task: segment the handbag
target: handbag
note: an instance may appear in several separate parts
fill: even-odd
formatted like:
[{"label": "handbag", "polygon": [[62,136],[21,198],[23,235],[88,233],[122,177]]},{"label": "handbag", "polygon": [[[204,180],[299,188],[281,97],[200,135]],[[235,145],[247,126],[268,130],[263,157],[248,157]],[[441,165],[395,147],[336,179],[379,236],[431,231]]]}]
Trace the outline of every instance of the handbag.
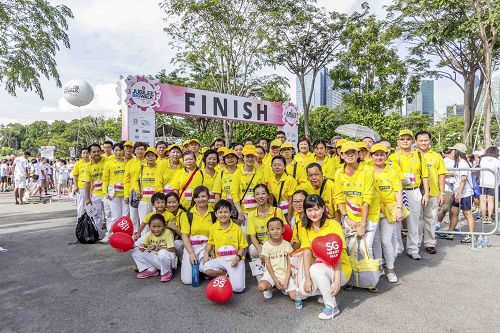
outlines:
[{"label": "handbag", "polygon": [[[130,201],[130,205],[134,208],[138,208],[140,201],[136,191],[135,190],[131,190]],[[139,186],[139,191],[141,191],[142,183],[141,185],[143,170],[143,166],[142,164],[140,169]]]},{"label": "handbag", "polygon": [[[379,260],[370,258],[369,253],[367,247],[366,238],[363,239],[365,247],[365,252],[363,257],[359,248],[358,236],[354,236],[355,238],[354,244],[349,255],[349,257],[352,269],[352,273],[350,278],[348,284],[360,288],[375,288],[378,283],[380,277],[379,266]],[[360,253],[361,257],[358,260],[356,253]]]},{"label": "handbag", "polygon": [[[387,204],[383,204],[382,207],[382,212],[387,219],[390,223],[395,223],[396,221],[395,214],[396,216],[397,207],[397,203],[393,202],[395,203]],[[402,208],[403,212],[402,219],[403,219],[407,218],[410,214],[409,210],[408,209],[404,204]]]}]

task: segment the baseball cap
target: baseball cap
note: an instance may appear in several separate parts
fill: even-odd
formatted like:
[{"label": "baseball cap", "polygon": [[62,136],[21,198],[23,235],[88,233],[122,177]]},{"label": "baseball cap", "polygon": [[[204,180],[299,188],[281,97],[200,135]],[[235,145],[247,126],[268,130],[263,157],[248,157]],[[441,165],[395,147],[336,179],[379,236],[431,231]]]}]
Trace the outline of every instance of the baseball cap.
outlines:
[{"label": "baseball cap", "polygon": [[289,148],[293,149],[294,147],[292,143],[288,141],[284,142],[281,146],[280,149],[285,149]]},{"label": "baseball cap", "polygon": [[282,141],[280,139],[276,139],[272,141],[271,142],[270,147],[281,147],[282,145]]},{"label": "baseball cap", "polygon": [[168,146],[167,151],[169,151],[174,148],[178,148],[182,153],[182,147],[180,145],[176,144],[170,144],[172,145]]},{"label": "baseball cap", "polygon": [[339,139],[336,143],[336,148],[340,148],[343,144],[347,142],[348,140],[341,138],[343,139]]},{"label": "baseball cap", "polygon": [[399,135],[400,137],[406,135],[411,136],[413,139],[413,135],[414,136],[412,131],[408,129],[402,129],[404,130],[400,130]]},{"label": "baseball cap", "polygon": [[386,145],[382,143],[378,143],[373,145],[370,150],[370,153],[375,153],[377,151],[382,151],[386,153],[388,153],[388,149]]},{"label": "baseball cap", "polygon": [[257,154],[256,149],[254,145],[245,145],[242,150],[242,154],[245,156],[248,155],[252,155],[257,156]]},{"label": "baseball cap", "polygon": [[467,148],[465,144],[461,143],[458,143],[453,146],[448,148],[449,149],[453,150],[457,150],[465,154],[467,150]]},{"label": "baseball cap", "polygon": [[359,151],[359,149],[357,143],[352,141],[346,141],[341,147],[341,153],[345,153],[346,151],[351,150]]},{"label": "baseball cap", "polygon": [[148,152],[150,152],[156,155],[156,157],[158,157],[158,153],[157,153],[156,149],[150,146],[150,147],[147,148],[145,152],[145,156]]},{"label": "baseball cap", "polygon": [[237,152],[235,150],[231,149],[227,149],[224,153],[223,157],[227,157],[225,156],[232,154],[236,156],[237,158]]},{"label": "baseball cap", "polygon": [[198,144],[199,146],[200,144],[199,140],[195,139],[190,139],[189,141],[188,139],[188,144],[194,143],[193,142]]},{"label": "baseball cap", "polygon": [[133,147],[134,146],[132,142],[130,141],[125,141],[123,144],[123,146],[129,146]]},{"label": "baseball cap", "polygon": [[368,149],[367,145],[363,142],[356,142],[357,146],[358,146],[359,150],[364,149],[368,150]]}]

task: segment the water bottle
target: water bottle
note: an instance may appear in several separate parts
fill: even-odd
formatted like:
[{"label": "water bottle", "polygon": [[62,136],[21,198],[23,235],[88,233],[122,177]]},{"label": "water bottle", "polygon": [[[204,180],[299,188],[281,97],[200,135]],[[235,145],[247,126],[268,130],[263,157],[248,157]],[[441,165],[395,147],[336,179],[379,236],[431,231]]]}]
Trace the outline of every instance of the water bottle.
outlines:
[{"label": "water bottle", "polygon": [[476,242],[476,247],[479,248],[483,248],[483,236],[481,235],[479,235]]},{"label": "water bottle", "polygon": [[302,301],[300,297],[297,297],[295,300],[295,306],[296,310],[301,310],[303,306]]},{"label": "water bottle", "polygon": [[198,287],[200,286],[199,263],[197,260],[192,266],[192,287]]},{"label": "water bottle", "polygon": [[485,248],[490,246],[489,241],[489,235],[488,237],[487,235],[483,237],[483,247],[485,247]]}]

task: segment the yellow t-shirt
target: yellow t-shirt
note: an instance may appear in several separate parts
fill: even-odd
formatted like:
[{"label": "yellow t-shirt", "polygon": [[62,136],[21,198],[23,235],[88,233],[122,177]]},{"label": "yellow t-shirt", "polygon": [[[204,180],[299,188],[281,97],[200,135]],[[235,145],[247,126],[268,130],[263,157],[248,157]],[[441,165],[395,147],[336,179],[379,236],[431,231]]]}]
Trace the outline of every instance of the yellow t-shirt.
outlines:
[{"label": "yellow t-shirt", "polygon": [[328,208],[329,214],[332,218],[334,216],[336,209],[336,205],[334,201],[334,181],[326,178],[324,178],[324,182],[323,190],[321,190],[321,185],[318,189],[314,188],[310,182],[305,183],[297,188],[303,190],[310,194],[315,194],[320,195],[325,202],[326,207]]},{"label": "yellow t-shirt", "polygon": [[298,153],[294,156],[295,161],[299,162],[301,164],[304,169],[306,169],[309,164],[315,162],[315,156],[312,152],[308,152],[304,157],[302,154]]},{"label": "yellow t-shirt", "polygon": [[[286,173],[294,178],[299,186],[302,184],[307,183],[308,181],[306,170],[303,168],[301,164],[294,160],[286,166]],[[271,173],[272,175],[272,170]]]},{"label": "yellow t-shirt", "polygon": [[287,225],[287,221],[285,218],[280,208],[269,206],[269,210],[267,215],[263,218],[258,215],[258,210],[256,209],[252,211],[248,214],[248,218],[247,229],[246,231],[248,235],[254,235],[258,239],[259,243],[263,243],[264,241],[268,240],[268,234],[267,223],[271,218],[275,217],[280,218]]},{"label": "yellow t-shirt", "polygon": [[265,180],[265,182],[268,187],[271,194],[274,198],[277,205],[283,212],[284,214],[288,214],[289,204],[289,199],[293,194],[296,190],[297,184],[296,180],[291,176],[284,173],[281,176],[279,180],[276,180],[274,173],[272,176]]},{"label": "yellow t-shirt", "polygon": [[213,210],[209,207],[206,213],[202,217],[194,205],[189,211],[193,214],[193,219],[191,225],[190,224],[186,213],[181,215],[181,233],[186,234],[190,236],[204,236],[208,237],[209,235],[210,228],[213,224],[212,218],[212,214]]},{"label": "yellow t-shirt", "polygon": [[[232,199],[236,202],[240,202],[244,213],[248,213],[253,210],[257,207],[257,203],[255,199],[254,193],[254,189],[256,185],[264,182],[262,173],[255,169],[248,176],[244,171],[243,167],[240,168],[238,168],[233,176],[233,181],[231,185],[231,193]],[[244,195],[246,190],[246,195]]]},{"label": "yellow t-shirt", "polygon": [[421,156],[424,158],[424,162],[427,167],[429,175],[429,195],[433,197],[437,197],[440,193],[439,184],[439,175],[447,175],[448,171],[444,163],[444,160],[441,155],[437,153],[432,150],[425,153],[421,152]]},{"label": "yellow t-shirt", "polygon": [[396,198],[394,192],[402,191],[402,186],[399,174],[393,169],[388,166],[386,166],[383,171],[379,172],[374,171],[374,181],[376,193],[378,195],[380,203],[384,205],[396,203]]},{"label": "yellow t-shirt", "polygon": [[380,214],[380,205],[377,197],[374,192],[374,174],[373,169],[371,169],[362,163],[361,162],[353,176],[349,176],[344,172],[344,168],[337,170],[334,186],[334,198],[336,205],[345,204],[347,214],[352,221],[361,222],[361,209],[364,202],[369,203],[368,220],[374,222],[378,222]]},{"label": "yellow t-shirt", "polygon": [[319,163],[315,155],[315,162],[320,164],[322,167],[322,172],[324,176],[325,177],[329,179],[334,180],[335,174],[337,167],[337,162],[335,158],[332,158],[326,155],[324,159],[321,163]]},{"label": "yellow t-shirt", "polygon": [[157,245],[162,248],[168,249],[170,248],[174,248],[174,237],[172,231],[166,228],[159,236],[154,235],[150,230],[146,235],[142,244],[144,247],[148,247],[150,245]]},{"label": "yellow t-shirt", "polygon": [[207,187],[209,190],[209,204],[212,208],[215,204],[215,198],[214,185],[215,181],[218,177],[218,175],[217,171],[215,171],[213,176],[209,175],[207,171],[204,169],[200,169],[200,171],[199,171],[203,176],[203,186]]},{"label": "yellow t-shirt", "polygon": [[314,228],[309,229],[303,228],[299,228],[301,243],[301,248],[306,249],[311,249],[312,243],[315,238],[331,234],[337,234],[342,240],[342,246],[341,261],[342,271],[348,281],[350,277],[352,270],[349,258],[346,251],[347,247],[344,232],[340,224],[335,220],[331,219],[327,219],[322,227],[317,232],[312,229]]},{"label": "yellow t-shirt", "polygon": [[142,201],[150,202],[153,194],[161,191],[161,188],[155,188],[155,183],[157,168],[157,163],[152,167],[146,165],[142,167],[142,172],[140,166],[139,169],[134,175],[132,182],[132,187],[135,191],[139,191],[139,188],[141,188],[143,194],[141,200]]},{"label": "yellow t-shirt", "polygon": [[92,194],[99,197],[104,197],[103,182],[103,172],[104,170],[105,160],[102,156],[98,163],[93,163],[91,160],[86,166],[83,178],[83,181],[91,184]]},{"label": "yellow t-shirt", "polygon": [[223,258],[228,260],[232,260],[237,254],[240,249],[248,247],[248,244],[244,235],[240,227],[236,224],[230,221],[227,229],[223,228],[219,220],[218,220],[210,227],[209,234],[208,244],[214,246],[214,252],[216,258]]},{"label": "yellow t-shirt", "polygon": [[[166,226],[170,222],[176,221],[174,216],[170,211],[166,210],[164,210],[166,211],[160,214],[163,215],[163,216],[166,222]],[[156,211],[154,211],[149,213],[144,217],[144,221],[141,221],[145,224],[149,224],[150,220],[153,215],[158,214]]]},{"label": "yellow t-shirt", "polygon": [[421,183],[421,174],[423,178],[428,178],[428,169],[424,167],[422,170],[421,166],[425,165],[420,160],[417,152],[412,152],[407,155],[402,152],[398,151],[399,152],[392,153],[389,157],[393,165],[398,165],[402,173],[403,185],[404,188],[418,188]]},{"label": "yellow t-shirt", "polygon": [[77,181],[78,179],[77,187],[80,189],[85,189],[84,174],[86,166],[91,162],[86,162],[80,159],[75,164],[72,173],[73,176],[78,178]]},{"label": "yellow t-shirt", "polygon": [[291,247],[290,243],[283,239],[281,243],[277,246],[273,245],[268,241],[263,244],[262,249],[261,255],[265,257],[269,258],[271,266],[276,277],[279,281],[284,281],[288,267],[287,266],[289,254],[294,251],[292,247]]},{"label": "yellow t-shirt", "polygon": [[237,167],[232,174],[225,168],[219,172],[217,176],[214,180],[213,187],[213,192],[221,195],[221,199],[224,199],[233,202],[231,191],[231,186],[235,178],[235,174],[238,169]]},{"label": "yellow t-shirt", "polygon": [[146,162],[144,158],[141,162],[135,157],[126,162],[124,176],[124,196],[128,198],[130,195],[132,188],[133,184],[133,180],[135,176],[135,173],[140,169],[140,165],[144,165]]},{"label": "yellow t-shirt", "polygon": [[296,213],[295,212],[292,218],[294,219],[293,230],[293,235],[292,242],[295,243],[300,244],[300,234],[299,229],[302,228],[303,228],[301,217]]},{"label": "yellow t-shirt", "polygon": [[124,176],[126,163],[124,162],[119,162],[116,158],[112,159],[108,159],[104,166],[103,175],[103,190],[105,194],[108,190],[108,186],[113,186],[114,192],[114,197],[124,197],[124,179],[123,181]]},{"label": "yellow t-shirt", "polygon": [[181,162],[176,168],[171,168],[169,159],[162,159],[158,164],[157,169],[157,173],[155,179],[155,188],[162,189],[163,193],[168,193],[174,191],[174,189],[172,185],[174,181],[174,177],[177,171],[181,170],[183,167]]},{"label": "yellow t-shirt", "polygon": [[[196,172],[188,186],[185,189],[180,198],[181,200],[180,202],[183,207],[187,208],[191,207],[194,189],[199,186],[203,186],[203,179],[200,169],[194,169],[193,172]],[[177,191],[180,195],[183,189],[190,178],[192,172],[185,168],[181,168],[183,169],[177,171],[174,177],[172,184],[173,189]]]}]

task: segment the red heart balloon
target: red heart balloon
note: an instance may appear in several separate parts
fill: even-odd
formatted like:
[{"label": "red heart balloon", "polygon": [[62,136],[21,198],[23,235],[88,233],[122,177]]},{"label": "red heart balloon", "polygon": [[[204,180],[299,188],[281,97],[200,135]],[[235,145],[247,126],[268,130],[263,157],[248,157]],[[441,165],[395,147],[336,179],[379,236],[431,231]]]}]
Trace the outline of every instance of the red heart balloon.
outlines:
[{"label": "red heart balloon", "polygon": [[123,216],[114,222],[111,229],[113,233],[125,233],[129,235],[133,235],[134,229],[133,224],[131,220],[128,216]]},{"label": "red heart balloon", "polygon": [[289,224],[285,224],[284,226],[283,239],[289,242],[291,242],[292,238],[293,238],[293,231],[290,225]]},{"label": "red heart balloon", "polygon": [[110,246],[120,252],[126,252],[134,248],[135,243],[133,239],[130,235],[120,232],[116,233],[113,233],[109,238],[109,242]]},{"label": "red heart balloon", "polygon": [[333,266],[337,263],[341,256],[343,247],[343,243],[340,236],[334,233],[323,236],[317,237],[313,240],[312,245],[312,250],[315,256],[320,259],[324,263],[330,266]]},{"label": "red heart balloon", "polygon": [[226,276],[219,276],[211,281],[206,288],[205,294],[208,300],[218,303],[224,303],[230,301],[232,297],[233,293],[232,286],[228,277]]}]

